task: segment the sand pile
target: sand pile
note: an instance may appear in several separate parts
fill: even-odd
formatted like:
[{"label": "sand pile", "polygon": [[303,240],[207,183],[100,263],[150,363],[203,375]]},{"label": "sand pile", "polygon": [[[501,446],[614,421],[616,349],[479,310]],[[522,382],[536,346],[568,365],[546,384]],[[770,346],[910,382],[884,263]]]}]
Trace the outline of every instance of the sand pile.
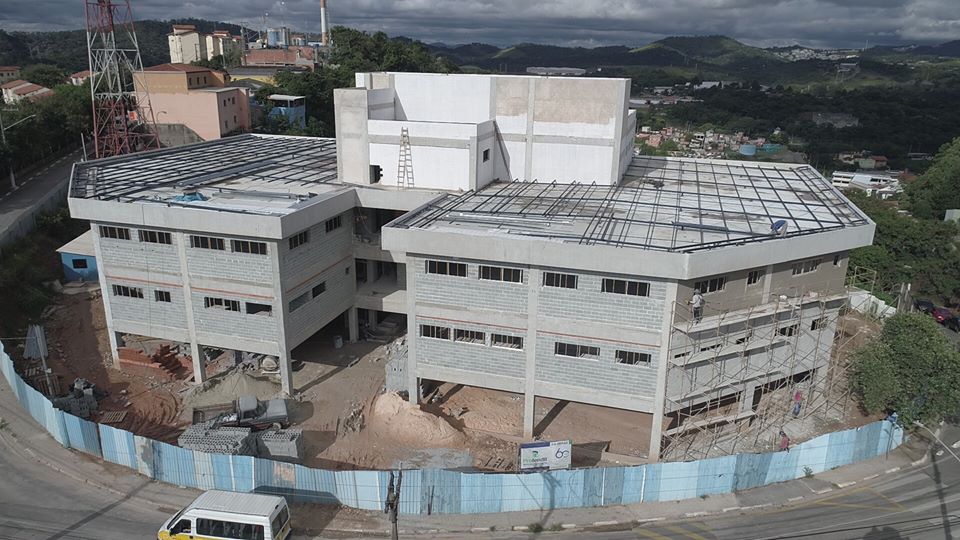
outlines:
[{"label": "sand pile", "polygon": [[464,434],[459,431],[442,418],[424,411],[417,406],[410,403],[395,393],[389,392],[377,397],[372,408],[370,423],[377,431],[403,445],[418,448],[424,448],[440,446],[461,445],[466,443]]},{"label": "sand pile", "polygon": [[281,390],[280,385],[267,378],[257,377],[248,372],[235,369],[219,376],[211,378],[184,396],[183,403],[187,410],[197,407],[204,407],[228,403],[242,395],[251,395],[263,400],[270,399],[278,396]]}]

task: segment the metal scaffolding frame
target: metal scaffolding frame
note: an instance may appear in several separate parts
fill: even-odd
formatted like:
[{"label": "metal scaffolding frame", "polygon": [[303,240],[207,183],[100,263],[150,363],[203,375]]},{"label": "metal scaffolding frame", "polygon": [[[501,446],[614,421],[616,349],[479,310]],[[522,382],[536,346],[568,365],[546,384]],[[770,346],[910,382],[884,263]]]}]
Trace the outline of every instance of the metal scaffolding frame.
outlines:
[{"label": "metal scaffolding frame", "polygon": [[780,236],[797,236],[868,224],[867,218],[848,202],[822,177],[807,165],[775,166],[769,164],[686,159],[634,158],[621,183],[613,186],[577,183],[569,184],[530,182],[494,183],[479,190],[445,197],[393,224],[402,228],[427,228],[451,225],[501,231],[505,234],[555,240],[586,245],[606,245],[675,252],[693,252],[719,247],[757,242],[774,237],[773,223],[786,222],[787,232]]},{"label": "metal scaffolding frame", "polygon": [[271,188],[269,194],[276,197],[308,193],[310,186],[337,182],[336,142],[331,139],[292,137],[265,137],[249,134],[204,143],[133,156],[85,162],[75,165],[70,191],[70,197],[129,202],[154,200],[162,192],[171,192],[178,188],[197,188],[214,184],[224,184],[219,189],[229,192],[231,182],[243,180]]},{"label": "metal scaffolding frame", "polygon": [[[847,309],[847,290],[812,285],[791,296],[776,294],[772,301],[740,309],[712,308],[697,324],[686,304],[674,303],[665,392],[665,424],[661,439],[661,458],[670,461],[700,459],[742,452],[768,450],[776,445],[778,432],[784,428],[791,437],[806,435],[791,432],[790,423],[842,421],[854,403],[849,384],[850,358],[846,347],[860,332],[851,332]],[[801,411],[796,418],[791,414],[797,390],[802,394]]]}]

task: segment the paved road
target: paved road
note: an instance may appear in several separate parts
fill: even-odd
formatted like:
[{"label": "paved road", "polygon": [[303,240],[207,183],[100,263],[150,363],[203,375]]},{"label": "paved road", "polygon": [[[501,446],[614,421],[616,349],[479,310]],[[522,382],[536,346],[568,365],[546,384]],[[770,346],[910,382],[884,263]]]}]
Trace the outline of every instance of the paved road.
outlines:
[{"label": "paved road", "polygon": [[[17,179],[21,186],[15,191],[7,193],[0,198],[0,233],[6,230],[36,203],[58,186],[68,181],[72,165],[82,154],[78,151],[53,161],[35,173],[26,177]],[[4,177],[0,181],[7,182],[8,178]]]},{"label": "paved road", "polygon": [[[36,426],[16,403],[6,383],[0,383],[0,504],[0,540],[124,538],[152,538],[159,523],[194,497],[196,492],[149,481],[122,468],[100,463],[83,455],[63,449]],[[627,530],[539,534],[557,539],[750,540],[796,539],[933,540],[960,538],[960,463],[945,450],[924,465],[893,473],[790,506],[692,520],[662,521]],[[493,532],[485,534],[425,535],[421,538],[531,538],[539,535]],[[941,438],[949,442],[960,441],[960,428],[948,427]],[[295,523],[299,515],[325,513],[313,508],[295,508]],[[765,496],[761,490],[744,491],[740,499]],[[562,511],[556,511],[554,518],[563,521]],[[345,537],[327,533],[321,537]],[[756,503],[779,501],[757,499]]]}]

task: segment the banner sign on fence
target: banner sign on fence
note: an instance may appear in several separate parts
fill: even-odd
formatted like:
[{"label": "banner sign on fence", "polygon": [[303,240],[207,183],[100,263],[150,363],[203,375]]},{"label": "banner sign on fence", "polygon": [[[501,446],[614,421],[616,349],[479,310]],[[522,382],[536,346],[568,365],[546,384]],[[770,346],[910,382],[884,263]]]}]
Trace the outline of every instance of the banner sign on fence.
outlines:
[{"label": "banner sign on fence", "polygon": [[563,441],[545,441],[520,444],[520,470],[545,470],[566,469],[570,468],[572,460],[572,441],[567,440]]}]

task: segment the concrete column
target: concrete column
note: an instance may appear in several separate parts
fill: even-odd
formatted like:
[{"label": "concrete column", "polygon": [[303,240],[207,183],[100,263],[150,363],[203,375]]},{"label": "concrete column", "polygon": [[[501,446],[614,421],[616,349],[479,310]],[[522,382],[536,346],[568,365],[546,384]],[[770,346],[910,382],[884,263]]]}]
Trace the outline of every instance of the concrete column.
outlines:
[{"label": "concrete column", "polygon": [[532,439],[534,435],[535,413],[536,353],[536,342],[538,322],[538,301],[542,274],[540,269],[528,269],[527,298],[527,333],[524,340],[525,360],[523,435],[526,438]]},{"label": "concrete column", "polygon": [[743,392],[741,394],[739,412],[743,413],[751,410],[754,394],[758,385],[745,384]]},{"label": "concrete column", "polygon": [[106,278],[107,270],[101,250],[97,224],[91,221],[91,226],[95,256],[97,262],[98,278],[101,289],[101,300],[103,304],[113,364],[116,369],[122,369],[119,362],[118,345],[118,341],[116,333],[114,329],[110,299],[112,292]]},{"label": "concrete column", "polygon": [[409,401],[414,404],[419,403],[419,382],[417,364],[417,341],[419,333],[419,328],[416,317],[416,292],[415,269],[416,261],[411,261],[405,265],[406,274],[407,292],[406,296],[407,304],[407,330],[406,343],[408,348],[406,370],[408,381],[408,387]]},{"label": "concrete column", "polygon": [[281,384],[283,393],[287,396],[293,396],[294,391],[293,386],[291,365],[289,352],[283,347],[279,356],[278,357],[278,362],[280,373]]},{"label": "concrete column", "polygon": [[667,390],[667,373],[670,359],[670,341],[673,330],[673,306],[677,296],[677,285],[675,281],[666,283],[665,297],[658,360],[656,393],[655,397],[649,451],[649,462],[657,462],[660,458],[662,431],[665,410]]},{"label": "concrete column", "polygon": [[192,357],[193,361],[194,382],[199,384],[205,381],[204,363],[199,344],[197,340],[196,323],[193,309],[192,290],[186,252],[189,235],[185,233],[174,233],[178,244],[178,253],[180,264],[180,270],[183,287],[185,313]]},{"label": "concrete column", "polygon": [[359,338],[359,328],[358,311],[356,307],[351,307],[348,311],[348,327],[349,343],[356,343]]},{"label": "concrete column", "polygon": [[367,320],[368,328],[372,331],[376,329],[378,324],[378,311],[373,309],[367,309]]},{"label": "concrete column", "polygon": [[771,301],[772,280],[774,271],[774,265],[768,265],[765,270],[764,276],[763,287],[763,291],[762,302],[765,303]]},{"label": "concrete column", "polygon": [[283,285],[280,270],[280,242],[270,244],[270,261],[272,266],[274,297],[274,315],[277,319],[278,330],[277,339],[277,345],[278,353],[277,357],[281,378],[282,392],[288,396],[293,396],[294,392],[292,377],[290,351],[286,339],[286,312],[283,300]]}]

